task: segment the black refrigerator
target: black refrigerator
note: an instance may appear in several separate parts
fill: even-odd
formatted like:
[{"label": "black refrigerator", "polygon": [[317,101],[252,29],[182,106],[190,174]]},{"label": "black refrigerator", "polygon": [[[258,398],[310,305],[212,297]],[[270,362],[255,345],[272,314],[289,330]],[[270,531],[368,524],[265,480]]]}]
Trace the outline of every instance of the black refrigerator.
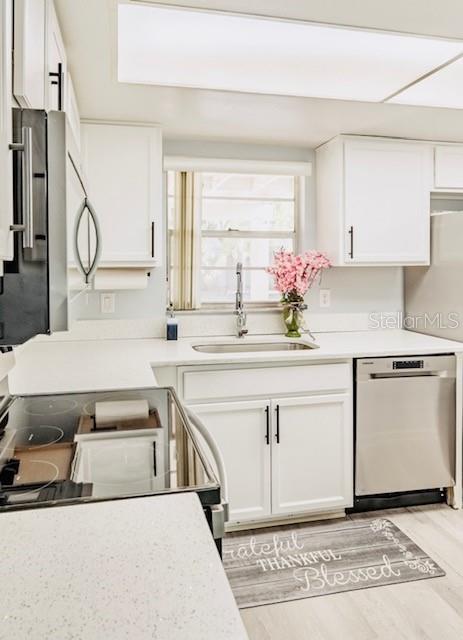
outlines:
[{"label": "black refrigerator", "polygon": [[63,112],[22,109],[13,109],[13,142],[11,146],[13,159],[14,247],[14,259],[4,263],[4,273],[0,280],[0,348],[21,344],[37,334],[48,334],[54,331],[66,330],[68,326],[67,247],[66,228],[66,118]]}]

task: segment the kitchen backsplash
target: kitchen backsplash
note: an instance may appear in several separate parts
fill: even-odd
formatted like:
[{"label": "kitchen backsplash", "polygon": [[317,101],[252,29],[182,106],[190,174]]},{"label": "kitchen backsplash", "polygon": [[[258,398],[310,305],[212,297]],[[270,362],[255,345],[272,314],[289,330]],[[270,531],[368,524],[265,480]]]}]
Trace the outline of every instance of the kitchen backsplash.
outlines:
[{"label": "kitchen backsplash", "polygon": [[[402,268],[390,267],[379,268],[334,268],[324,274],[321,287],[331,291],[331,304],[329,308],[321,308],[319,304],[319,289],[316,285],[309,293],[307,300],[306,324],[312,331],[333,331],[375,328],[372,315],[397,313],[403,310]],[[108,326],[110,333],[118,327],[125,337],[131,337],[130,330],[134,333],[133,337],[163,336],[165,332],[165,282],[154,272],[145,291],[116,292],[116,313],[110,314],[100,314],[99,293],[83,294],[73,306],[73,334],[76,330],[75,326],[98,327],[97,332]],[[235,325],[234,313],[214,313],[202,311],[179,314],[179,335],[222,335],[233,334]],[[282,331],[280,312],[248,312],[248,322],[250,333],[278,333]]]}]

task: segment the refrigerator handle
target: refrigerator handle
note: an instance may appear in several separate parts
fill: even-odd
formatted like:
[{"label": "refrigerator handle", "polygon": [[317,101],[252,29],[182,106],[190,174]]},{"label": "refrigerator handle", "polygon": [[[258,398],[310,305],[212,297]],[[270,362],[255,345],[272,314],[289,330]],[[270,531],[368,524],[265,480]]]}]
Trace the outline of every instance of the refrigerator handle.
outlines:
[{"label": "refrigerator handle", "polygon": [[32,153],[32,127],[22,127],[22,139],[20,143],[13,143],[9,145],[10,150],[23,153],[22,164],[22,216],[23,220],[22,224],[16,224],[9,226],[12,232],[23,232],[23,248],[33,248],[34,244],[33,211],[33,176]]}]

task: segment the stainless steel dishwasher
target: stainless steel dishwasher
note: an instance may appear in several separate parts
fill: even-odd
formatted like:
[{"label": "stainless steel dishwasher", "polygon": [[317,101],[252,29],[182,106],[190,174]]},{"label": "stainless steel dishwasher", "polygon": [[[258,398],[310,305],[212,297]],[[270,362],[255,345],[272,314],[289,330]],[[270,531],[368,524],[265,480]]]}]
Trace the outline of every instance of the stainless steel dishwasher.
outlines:
[{"label": "stainless steel dishwasher", "polygon": [[[362,497],[388,495],[392,498],[398,494],[442,489],[455,485],[456,363],[453,354],[421,357],[358,359],[356,365],[356,441],[355,486],[356,504],[362,504]],[[387,506],[387,498],[384,504],[373,499],[372,506]]]}]

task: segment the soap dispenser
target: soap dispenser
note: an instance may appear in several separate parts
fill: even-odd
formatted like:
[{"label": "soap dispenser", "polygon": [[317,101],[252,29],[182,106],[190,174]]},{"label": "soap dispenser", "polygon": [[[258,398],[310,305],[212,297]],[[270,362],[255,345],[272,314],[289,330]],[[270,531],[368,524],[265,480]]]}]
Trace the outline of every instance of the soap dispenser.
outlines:
[{"label": "soap dispenser", "polygon": [[177,340],[178,336],[178,323],[177,319],[174,314],[173,306],[174,305],[170,304],[168,312],[167,322],[166,329],[166,338],[169,342],[169,340]]}]

